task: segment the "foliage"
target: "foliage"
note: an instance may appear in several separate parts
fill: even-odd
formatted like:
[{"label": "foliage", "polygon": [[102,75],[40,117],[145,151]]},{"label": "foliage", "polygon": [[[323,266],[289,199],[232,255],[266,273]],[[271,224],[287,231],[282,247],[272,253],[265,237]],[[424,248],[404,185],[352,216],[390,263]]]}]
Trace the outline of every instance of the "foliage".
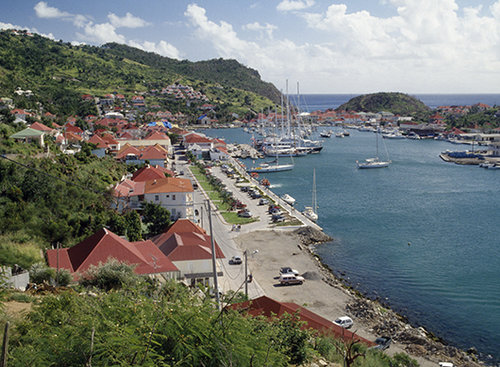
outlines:
[{"label": "foliage", "polygon": [[[82,101],[81,94],[89,94],[99,96],[114,92],[123,94],[129,98],[138,92],[145,92],[152,89],[160,89],[175,82],[189,85],[208,96],[216,104],[221,107],[220,113],[228,115],[232,112],[244,113],[258,111],[279,102],[279,91],[270,83],[263,82],[257,71],[248,68],[233,60],[214,60],[197,62],[179,61],[124,45],[110,44],[99,47],[86,45],[78,46],[54,41],[36,34],[31,37],[16,35],[7,30],[0,32],[0,89],[2,95],[12,96],[16,107],[37,110],[39,101],[45,110],[57,115],[72,116],[97,115],[96,106],[91,102]],[[186,104],[162,98],[161,105],[174,113],[191,111],[193,117],[196,110],[196,103],[189,109]],[[33,90],[34,97],[16,96],[12,93],[17,87]]]},{"label": "foliage", "polygon": [[[86,365],[92,357],[92,366],[121,366],[138,364],[144,366],[219,366],[223,365],[244,366],[283,366],[291,359],[281,351],[275,341],[287,335],[278,335],[278,331],[287,333],[289,329],[280,327],[263,319],[246,318],[233,311],[218,313],[211,301],[204,301],[179,284],[167,283],[165,287],[156,292],[154,296],[143,293],[138,289],[122,290],[91,296],[80,296],[73,292],[43,297],[26,319],[18,324],[11,338],[9,364],[14,367],[30,365],[75,366]],[[94,330],[93,351],[91,355],[92,334]]]},{"label": "foliage", "polygon": [[7,301],[13,301],[23,303],[30,303],[34,301],[34,297],[27,293],[18,291],[15,291],[7,293],[7,298],[6,296]]},{"label": "foliage", "polygon": [[74,156],[60,154],[41,159],[16,157],[16,163],[0,159],[0,234],[27,238],[23,241],[36,241],[40,248],[55,247],[58,242],[65,246],[87,237],[104,226],[109,225],[116,229],[120,222],[115,212],[110,209],[112,197],[109,193],[109,186],[118,180],[126,171],[124,165],[114,162],[112,158],[100,158],[82,153]]},{"label": "foliage", "polygon": [[135,211],[130,211],[125,214],[125,218],[127,231],[127,236],[129,241],[133,242],[138,241],[142,239],[142,229],[141,220],[139,214]]},{"label": "foliage", "polygon": [[30,278],[31,282],[36,283],[34,284],[48,283],[50,284],[55,277],[56,272],[55,269],[49,267],[43,263],[36,263],[31,266],[29,270]]},{"label": "foliage", "polygon": [[73,278],[70,272],[66,269],[59,269],[59,271],[56,270],[55,275],[55,284],[59,286],[67,286],[72,282]]},{"label": "foliage", "polygon": [[448,126],[460,128],[460,129],[467,128],[482,128],[486,130],[491,130],[495,128],[500,127],[500,108],[497,107],[485,110],[480,110],[476,107],[473,107],[467,114],[458,116],[459,115],[448,115],[445,120]]},{"label": "foliage", "polygon": [[111,259],[104,264],[100,264],[97,266],[91,266],[88,270],[82,277],[80,281],[80,284],[86,287],[95,287],[107,291],[112,289],[116,289],[133,286],[139,283],[142,278],[134,273],[134,266],[123,263],[115,259]]},{"label": "foliage", "polygon": [[40,247],[35,243],[30,241],[26,242],[21,238],[15,238],[15,236],[0,236],[0,264],[3,265],[12,266],[17,265],[24,269],[29,269],[32,264],[43,261],[43,259],[40,254]]},{"label": "foliage", "polygon": [[351,99],[337,108],[338,111],[344,111],[371,112],[375,113],[383,111],[390,112],[401,115],[424,114],[428,114],[430,110],[425,104],[416,98],[402,93],[375,93],[355,97]]},{"label": "foliage", "polygon": [[156,204],[147,202],[143,208],[143,223],[147,225],[148,235],[153,236],[163,233],[167,229],[170,224],[170,212],[166,209]]}]

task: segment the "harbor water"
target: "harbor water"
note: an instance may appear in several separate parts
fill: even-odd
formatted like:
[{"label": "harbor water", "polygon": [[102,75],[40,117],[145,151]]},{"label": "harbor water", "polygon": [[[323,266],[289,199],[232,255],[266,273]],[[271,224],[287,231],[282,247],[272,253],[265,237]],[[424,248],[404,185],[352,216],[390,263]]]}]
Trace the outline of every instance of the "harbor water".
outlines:
[{"label": "harbor water", "polygon": [[[335,273],[370,298],[379,299],[408,318],[412,324],[422,326],[456,346],[466,349],[473,346],[485,356],[490,354],[497,362],[500,358],[500,205],[500,171],[483,169],[476,166],[461,166],[444,162],[439,157],[439,153],[447,149],[467,149],[444,141],[426,140],[384,140],[392,164],[387,168],[368,170],[357,170],[355,162],[375,155],[376,134],[351,130],[350,137],[324,139],[324,148],[320,154],[294,158],[295,168],[291,171],[263,174],[271,183],[272,190],[278,194],[288,193],[297,200],[296,206],[299,210],[311,205],[313,168],[315,168],[319,218],[318,223],[335,240],[317,247],[316,251]],[[225,138],[228,143],[249,143],[251,136],[240,129],[214,129],[202,131],[210,136]],[[380,139],[380,158],[385,159],[385,151]],[[252,160],[246,160],[244,164],[252,165]],[[279,159],[284,163],[291,158]]]}]

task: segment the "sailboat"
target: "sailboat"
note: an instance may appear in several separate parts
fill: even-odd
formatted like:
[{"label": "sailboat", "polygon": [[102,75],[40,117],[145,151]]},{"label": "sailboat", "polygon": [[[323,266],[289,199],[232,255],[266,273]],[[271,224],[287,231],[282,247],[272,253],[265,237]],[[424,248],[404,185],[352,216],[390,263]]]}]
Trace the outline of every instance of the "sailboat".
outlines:
[{"label": "sailboat", "polygon": [[306,206],[303,212],[303,215],[307,218],[314,222],[316,222],[318,219],[317,209],[316,190],[315,169],[313,171],[313,178],[312,199],[312,207]]},{"label": "sailboat", "polygon": [[[292,170],[294,167],[293,158],[290,156],[292,163],[288,164],[279,164],[278,158],[280,154],[276,144],[276,131],[275,131],[274,134],[274,146],[275,160],[266,163],[262,163],[261,165],[247,169],[247,172],[252,173],[262,173],[275,172]],[[274,129],[276,130],[276,121],[275,120]]]},{"label": "sailboat", "polygon": [[373,158],[368,158],[363,162],[356,161],[357,167],[360,169],[381,168],[387,167],[392,163],[390,160],[384,161],[379,159],[378,154],[378,128],[376,131],[376,156]]}]

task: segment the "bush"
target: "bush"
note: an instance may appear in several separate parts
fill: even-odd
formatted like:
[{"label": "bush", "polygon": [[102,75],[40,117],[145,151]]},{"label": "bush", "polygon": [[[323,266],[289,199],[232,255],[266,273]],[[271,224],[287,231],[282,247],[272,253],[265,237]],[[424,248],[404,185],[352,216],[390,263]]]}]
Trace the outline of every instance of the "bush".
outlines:
[{"label": "bush", "polygon": [[59,271],[55,273],[55,279],[56,279],[59,286],[66,286],[70,284],[73,279],[73,278],[70,272],[66,269],[59,269]]},{"label": "bush", "polygon": [[137,284],[141,279],[138,275],[134,273],[134,266],[122,263],[115,259],[110,259],[107,263],[96,266],[91,266],[87,272],[85,273],[80,281],[80,284],[86,287],[95,287],[104,290],[118,289]]},{"label": "bush", "polygon": [[55,269],[51,268],[46,265],[42,263],[36,263],[31,266],[31,267],[29,271],[30,275],[30,279],[32,283],[40,284],[44,282],[49,283],[54,279],[55,275]]},{"label": "bush", "polygon": [[12,292],[14,293],[9,294],[7,298],[8,301],[14,301],[24,303],[31,303],[34,299],[35,298],[26,293],[18,292]]}]

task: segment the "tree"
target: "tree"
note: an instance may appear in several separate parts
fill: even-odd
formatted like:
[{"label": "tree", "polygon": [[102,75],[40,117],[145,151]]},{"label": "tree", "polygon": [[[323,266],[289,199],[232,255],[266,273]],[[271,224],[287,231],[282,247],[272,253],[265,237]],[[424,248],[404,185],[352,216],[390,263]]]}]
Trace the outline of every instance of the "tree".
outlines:
[{"label": "tree", "polygon": [[167,229],[170,224],[170,212],[159,205],[152,203],[146,203],[144,207],[143,214],[143,223],[147,225],[148,236],[154,236],[158,234],[162,233]]},{"label": "tree", "polygon": [[138,241],[142,239],[142,229],[141,222],[139,214],[135,211],[130,211],[125,215],[126,229],[126,233],[129,241],[133,242]]}]

